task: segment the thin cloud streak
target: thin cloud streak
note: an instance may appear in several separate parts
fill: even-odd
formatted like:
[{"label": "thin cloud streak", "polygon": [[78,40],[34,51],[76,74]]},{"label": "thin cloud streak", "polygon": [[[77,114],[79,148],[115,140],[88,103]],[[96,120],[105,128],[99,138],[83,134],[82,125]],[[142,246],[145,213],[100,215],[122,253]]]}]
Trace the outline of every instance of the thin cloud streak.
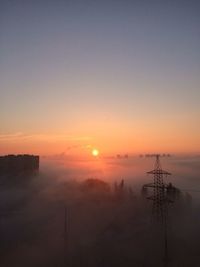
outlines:
[{"label": "thin cloud streak", "polygon": [[70,141],[87,141],[91,140],[91,137],[87,136],[81,136],[63,135],[64,134],[57,135],[39,134],[33,134],[31,135],[20,132],[15,132],[17,133],[4,134],[0,134],[0,141],[18,140],[27,139],[33,139],[41,141],[45,140],[46,141],[65,141],[63,140]]}]

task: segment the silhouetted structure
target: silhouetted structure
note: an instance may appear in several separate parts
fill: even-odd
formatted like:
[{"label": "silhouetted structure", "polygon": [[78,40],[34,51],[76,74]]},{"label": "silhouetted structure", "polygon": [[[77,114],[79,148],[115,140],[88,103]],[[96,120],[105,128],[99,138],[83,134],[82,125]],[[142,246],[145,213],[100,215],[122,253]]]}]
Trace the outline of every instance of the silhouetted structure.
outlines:
[{"label": "silhouetted structure", "polygon": [[172,187],[172,185],[170,186],[164,183],[163,178],[172,174],[168,172],[163,170],[162,170],[160,162],[160,156],[161,155],[157,154],[152,156],[156,156],[156,160],[154,170],[147,172],[147,174],[149,174],[153,175],[154,179],[153,183],[145,184],[142,189],[143,194],[147,193],[147,188],[152,188],[153,190],[153,196],[147,197],[148,199],[153,200],[153,215],[156,220],[159,221],[163,222],[165,218],[166,208],[166,203],[171,202],[167,194]]},{"label": "silhouetted structure", "polygon": [[34,172],[39,170],[39,156],[29,155],[25,155],[12,155],[0,156],[0,176],[15,175],[23,174],[29,172]]},{"label": "silhouetted structure", "polygon": [[160,222],[164,226],[163,231],[164,229],[164,262],[165,266],[167,266],[168,260],[168,250],[167,229],[167,222],[168,204],[174,202],[168,198],[168,196],[176,191],[174,187],[170,183],[169,185],[165,184],[163,180],[165,176],[172,175],[169,172],[162,170],[160,160],[160,155],[158,154],[153,154],[155,155],[151,155],[156,157],[155,166],[153,170],[146,173],[154,176],[154,182],[149,184],[144,185],[142,189],[143,194],[147,194],[147,189],[152,187],[153,191],[153,196],[147,197],[147,199],[153,200],[153,211],[152,209],[154,219],[158,222]]}]

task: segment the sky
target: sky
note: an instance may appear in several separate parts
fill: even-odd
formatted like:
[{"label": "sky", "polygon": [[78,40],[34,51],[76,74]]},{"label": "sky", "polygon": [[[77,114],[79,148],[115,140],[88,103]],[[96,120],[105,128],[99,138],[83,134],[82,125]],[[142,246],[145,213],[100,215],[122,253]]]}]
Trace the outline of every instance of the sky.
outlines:
[{"label": "sky", "polygon": [[164,152],[165,153],[198,153],[200,149],[200,126],[199,122],[200,112],[200,52],[200,2],[195,0],[181,1],[174,0],[164,1],[131,0],[84,1],[68,0],[43,1],[1,0],[0,5],[0,154],[19,153],[56,154],[62,153],[87,155],[94,146],[103,154]]}]

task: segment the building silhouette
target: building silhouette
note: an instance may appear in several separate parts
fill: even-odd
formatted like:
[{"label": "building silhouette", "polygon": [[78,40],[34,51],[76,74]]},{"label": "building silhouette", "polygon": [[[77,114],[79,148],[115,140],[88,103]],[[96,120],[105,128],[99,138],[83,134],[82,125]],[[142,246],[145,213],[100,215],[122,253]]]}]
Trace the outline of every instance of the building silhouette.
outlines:
[{"label": "building silhouette", "polygon": [[29,173],[35,172],[39,170],[39,156],[24,154],[26,155],[12,155],[0,156],[0,176],[19,175],[24,174],[28,172]]}]

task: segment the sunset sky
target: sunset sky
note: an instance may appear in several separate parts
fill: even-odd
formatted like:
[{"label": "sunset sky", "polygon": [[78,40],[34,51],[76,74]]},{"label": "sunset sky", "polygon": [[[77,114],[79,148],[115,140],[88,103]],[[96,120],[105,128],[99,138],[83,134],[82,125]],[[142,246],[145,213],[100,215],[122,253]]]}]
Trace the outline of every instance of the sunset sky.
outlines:
[{"label": "sunset sky", "polygon": [[200,10],[200,1],[189,0],[185,1],[116,0],[98,1],[64,0],[44,1],[2,0],[0,4],[0,154],[17,153],[58,154],[63,152],[67,154],[86,154],[94,148],[98,148],[101,154],[162,152],[171,153],[198,153],[200,149]]}]

